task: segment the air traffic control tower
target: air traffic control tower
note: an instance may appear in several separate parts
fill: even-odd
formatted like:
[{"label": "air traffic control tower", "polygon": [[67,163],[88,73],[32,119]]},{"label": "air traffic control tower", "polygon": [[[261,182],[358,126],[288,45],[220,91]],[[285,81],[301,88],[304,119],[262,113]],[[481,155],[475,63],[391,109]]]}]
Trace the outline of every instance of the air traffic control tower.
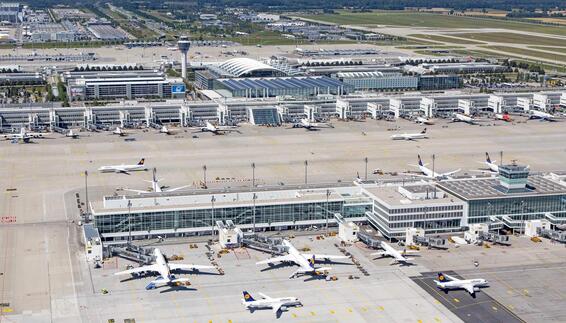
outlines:
[{"label": "air traffic control tower", "polygon": [[181,36],[177,44],[178,48],[181,53],[181,58],[182,78],[186,79],[187,75],[187,71],[186,73],[187,68],[188,52],[190,48],[190,42],[188,36]]}]

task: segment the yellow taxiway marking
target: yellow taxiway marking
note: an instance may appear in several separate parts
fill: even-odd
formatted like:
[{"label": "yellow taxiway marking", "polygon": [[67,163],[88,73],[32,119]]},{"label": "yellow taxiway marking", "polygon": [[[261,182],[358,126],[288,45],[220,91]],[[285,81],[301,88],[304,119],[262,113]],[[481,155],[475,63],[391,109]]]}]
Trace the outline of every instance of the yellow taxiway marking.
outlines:
[{"label": "yellow taxiway marking", "polygon": [[458,303],[461,301],[457,298],[452,299],[454,300],[454,302]]},{"label": "yellow taxiway marking", "polygon": [[13,309],[8,307],[6,307],[2,309],[2,312],[5,313],[9,313],[13,312]]},{"label": "yellow taxiway marking", "polygon": [[423,321],[419,319],[419,320],[416,321],[419,323],[423,323]]},{"label": "yellow taxiway marking", "polygon": [[441,322],[441,319],[437,317],[436,317],[433,319],[437,322]]},{"label": "yellow taxiway marking", "polygon": [[512,310],[514,309],[514,306],[512,305],[508,305],[507,307]]},{"label": "yellow taxiway marking", "polygon": [[337,313],[333,310],[330,310],[331,315],[332,314],[334,314]]},{"label": "yellow taxiway marking", "polygon": [[348,308],[347,311],[351,313],[354,311],[350,308]]},{"label": "yellow taxiway marking", "polygon": [[383,311],[384,311],[384,307],[382,306],[378,306],[378,310]]},{"label": "yellow taxiway marking", "polygon": [[228,320],[228,323],[232,323],[232,320]]},{"label": "yellow taxiway marking", "polygon": [[293,312],[291,316],[294,318],[297,318],[297,314],[294,313]]}]

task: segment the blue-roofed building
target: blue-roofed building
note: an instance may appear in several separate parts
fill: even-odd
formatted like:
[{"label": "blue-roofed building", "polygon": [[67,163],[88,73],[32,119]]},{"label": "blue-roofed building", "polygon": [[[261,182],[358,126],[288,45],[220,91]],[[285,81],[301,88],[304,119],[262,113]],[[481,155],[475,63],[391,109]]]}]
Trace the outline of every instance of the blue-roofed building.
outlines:
[{"label": "blue-roofed building", "polygon": [[296,97],[304,97],[315,96],[321,94],[326,94],[343,95],[352,92],[354,89],[353,85],[345,84],[339,80],[323,76],[316,76],[314,77],[283,77],[261,78],[244,78],[218,79],[214,81],[214,88],[227,96],[252,98],[259,97],[291,96]]}]

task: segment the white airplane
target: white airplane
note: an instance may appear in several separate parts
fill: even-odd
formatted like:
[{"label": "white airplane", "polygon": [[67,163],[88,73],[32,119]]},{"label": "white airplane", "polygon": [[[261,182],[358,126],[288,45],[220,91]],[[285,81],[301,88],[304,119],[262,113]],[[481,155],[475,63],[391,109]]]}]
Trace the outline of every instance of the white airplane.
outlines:
[{"label": "white airplane", "polygon": [[19,133],[9,134],[2,135],[3,138],[7,140],[17,141],[23,143],[29,143],[33,137],[28,133],[27,133],[26,129],[22,127]]},{"label": "white airplane", "polygon": [[116,127],[116,128],[112,133],[112,134],[120,136],[125,136],[128,134],[120,127]]},{"label": "white airplane", "polygon": [[243,291],[243,296],[242,303],[246,309],[252,312],[258,309],[272,309],[273,312],[277,314],[281,311],[286,311],[288,307],[295,306],[302,306],[302,305],[299,299],[295,297],[290,297],[272,298],[264,294],[260,293],[259,294],[263,299],[255,300],[248,291]]},{"label": "white airplane", "polygon": [[258,265],[267,264],[272,264],[276,262],[291,262],[301,267],[291,274],[288,278],[293,278],[297,276],[306,274],[315,275],[321,275],[322,273],[331,269],[330,267],[316,267],[315,264],[316,259],[333,260],[350,258],[346,256],[341,256],[318,254],[311,254],[301,253],[287,240],[283,240],[283,244],[287,249],[288,254],[283,256],[275,257],[255,263]]},{"label": "white airplane", "polygon": [[379,247],[383,249],[383,251],[378,252],[370,254],[373,256],[387,257],[391,257],[394,258],[391,263],[391,264],[395,264],[397,263],[409,265],[412,264],[411,261],[413,259],[407,258],[404,256],[408,253],[415,252],[417,251],[411,250],[406,251],[408,250],[399,251],[395,249],[385,242],[382,241]]},{"label": "white airplane", "polygon": [[419,133],[409,133],[399,134],[395,134],[390,137],[393,140],[415,140],[428,138],[426,134],[427,128],[425,128]]},{"label": "white airplane", "polygon": [[454,116],[452,120],[454,122],[464,122],[470,124],[475,125],[479,124],[479,120],[476,119],[468,115],[459,113],[454,113]]},{"label": "white airplane", "polygon": [[430,125],[434,125],[434,121],[425,117],[422,117],[420,116],[415,119],[415,122],[419,124]]},{"label": "white airplane", "polygon": [[537,110],[530,110],[531,115],[530,115],[529,119],[538,119],[542,121],[548,121],[552,122],[559,121],[560,119],[560,117],[553,115],[549,113]]},{"label": "white airplane", "polygon": [[164,125],[160,128],[159,132],[162,133],[169,135],[174,134],[168,129],[170,128],[166,128],[168,127]]},{"label": "white airplane", "polygon": [[134,192],[140,194],[159,193],[168,192],[172,192],[180,190],[190,186],[192,185],[187,185],[175,188],[173,188],[169,189],[164,186],[160,186],[159,184],[160,178],[159,180],[156,176],[156,168],[153,168],[153,172],[152,179],[151,181],[145,181],[151,183],[151,189],[149,190],[143,190],[125,189],[123,190]]},{"label": "white airplane", "polygon": [[202,126],[199,131],[196,132],[210,132],[216,135],[220,135],[225,133],[223,132],[233,132],[231,131],[239,132],[238,130],[234,129],[231,128],[233,127],[224,127],[216,126],[211,123],[208,120],[203,128]]},{"label": "white airplane", "polygon": [[489,172],[498,173],[499,168],[497,164],[496,165],[496,160],[494,160],[492,161],[488,153],[486,151],[485,156],[486,154],[486,160],[483,162],[479,162],[486,165]]},{"label": "white airplane", "polygon": [[160,275],[156,279],[150,282],[146,287],[147,290],[156,288],[156,285],[172,285],[189,282],[188,278],[176,278],[171,272],[175,270],[195,270],[197,271],[201,269],[214,269],[214,266],[209,266],[186,264],[181,264],[171,263],[167,261],[159,249],[155,248],[154,250],[155,264],[135,268],[115,273],[115,275],[137,274],[147,272],[156,272]]},{"label": "white airplane", "polygon": [[74,132],[73,129],[69,129],[69,131],[65,133],[65,137],[69,137],[73,139],[77,139],[79,138],[79,134]]},{"label": "white airplane", "polygon": [[421,158],[419,154],[418,157],[418,165],[409,165],[411,166],[418,167],[419,169],[422,173],[422,175],[418,175],[407,173],[403,173],[401,174],[420,177],[430,178],[435,179],[448,178],[452,175],[460,171],[462,169],[459,169],[452,171],[444,173],[440,173],[434,172],[426,166],[429,165],[423,163]]},{"label": "white airplane", "polygon": [[457,289],[464,289],[474,297],[476,291],[480,291],[481,287],[488,287],[488,281],[484,279],[469,279],[463,280],[444,274],[440,272],[438,275],[438,280],[434,280],[437,286],[438,287],[444,290]]},{"label": "white airplane", "polygon": [[301,119],[299,123],[294,123],[292,127],[293,128],[303,128],[312,131],[318,130],[322,128],[333,128],[332,124],[326,123],[322,123],[310,122],[308,119],[305,118]]},{"label": "white airplane", "polygon": [[124,164],[120,165],[106,166],[101,166],[98,170],[98,171],[103,172],[110,172],[121,173],[129,175],[129,172],[136,171],[147,171],[148,169],[144,164],[146,159],[142,158],[137,164],[133,165],[126,165]]}]

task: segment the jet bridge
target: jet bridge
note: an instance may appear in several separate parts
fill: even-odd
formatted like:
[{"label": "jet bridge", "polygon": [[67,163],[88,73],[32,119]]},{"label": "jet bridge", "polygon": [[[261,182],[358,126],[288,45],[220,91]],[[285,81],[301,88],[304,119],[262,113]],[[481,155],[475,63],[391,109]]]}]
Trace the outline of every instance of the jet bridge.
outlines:
[{"label": "jet bridge", "polygon": [[141,265],[150,265],[155,261],[153,253],[153,248],[150,248],[138,246],[128,243],[123,246],[109,245],[107,249],[110,256],[118,256],[138,263]]},{"label": "jet bridge", "polygon": [[487,241],[491,242],[495,244],[506,245],[511,245],[511,243],[508,235],[503,235],[493,232],[479,232],[478,235],[478,240],[483,241]]},{"label": "jet bridge", "polygon": [[541,227],[537,228],[537,230],[539,236],[543,237],[562,243],[566,243],[566,232],[564,231],[559,231],[548,229]]},{"label": "jet bridge", "polygon": [[281,255],[287,252],[287,248],[282,245],[283,239],[279,237],[266,237],[268,236],[252,233],[244,233],[243,235],[242,244],[249,248],[269,253]]}]

